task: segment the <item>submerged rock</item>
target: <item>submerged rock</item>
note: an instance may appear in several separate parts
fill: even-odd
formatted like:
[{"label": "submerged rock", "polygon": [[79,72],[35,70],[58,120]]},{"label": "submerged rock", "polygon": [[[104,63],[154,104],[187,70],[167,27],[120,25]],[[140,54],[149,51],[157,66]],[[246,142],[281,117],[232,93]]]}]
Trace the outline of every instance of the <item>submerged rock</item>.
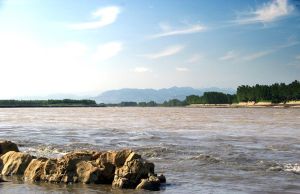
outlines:
[{"label": "submerged rock", "polygon": [[140,185],[137,185],[136,189],[140,189],[151,190],[155,191],[159,190],[160,186],[161,183],[159,178],[155,176],[150,176],[150,177],[146,179],[142,179],[140,183],[138,184]]},{"label": "submerged rock", "polygon": [[[40,158],[36,158],[28,154],[14,151],[9,151],[0,157],[0,169],[1,175],[23,175],[25,180],[35,182],[37,181],[59,183],[81,183],[88,184],[92,183],[97,184],[112,184],[112,186],[120,188],[135,189],[159,190],[161,184],[166,181],[165,177],[162,175],[157,176],[154,172],[154,164],[143,159],[142,159],[140,155],[131,150],[125,149],[127,150],[101,152],[91,151],[75,152],[71,152],[58,159]],[[11,142],[2,144],[5,145],[10,145],[3,149],[5,151],[12,149],[18,150],[17,146]]]},{"label": "submerged rock", "polygon": [[0,155],[2,155],[10,151],[20,152],[19,151],[18,146],[14,143],[10,141],[0,141]]}]

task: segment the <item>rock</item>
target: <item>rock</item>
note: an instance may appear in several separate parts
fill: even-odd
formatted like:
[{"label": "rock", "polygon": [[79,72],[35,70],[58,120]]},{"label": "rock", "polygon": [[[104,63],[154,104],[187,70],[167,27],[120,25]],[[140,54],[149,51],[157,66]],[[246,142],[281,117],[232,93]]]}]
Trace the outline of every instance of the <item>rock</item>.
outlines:
[{"label": "rock", "polygon": [[166,177],[162,174],[158,175],[157,177],[160,181],[160,183],[166,183]]},{"label": "rock", "polygon": [[19,150],[16,144],[10,141],[0,141],[0,155],[2,155],[10,151],[20,152],[19,151]]},{"label": "rock", "polygon": [[142,179],[147,179],[149,176],[154,174],[154,164],[146,161],[142,159],[133,159],[133,160],[125,162],[124,166],[121,167],[116,169],[114,180],[112,184],[113,186],[121,188],[136,188],[136,186],[140,183]]},{"label": "rock", "polygon": [[46,158],[41,158],[37,159],[33,159],[29,164],[26,169],[24,173],[24,178],[27,182],[29,180],[32,181],[41,181],[41,177],[43,173],[45,165],[45,164],[47,160]]},{"label": "rock", "polygon": [[91,151],[73,152],[69,153],[58,159],[36,158],[28,154],[14,151],[9,151],[11,149],[19,149],[11,142],[2,142],[1,149],[3,152],[7,151],[0,159],[0,171],[2,175],[24,175],[25,180],[34,182],[38,181],[60,183],[75,183],[79,182],[87,184],[91,183],[100,184],[111,184],[115,187],[122,188],[153,190],[159,190],[160,184],[165,182],[166,180],[163,174],[158,176],[154,174],[154,164],[143,159],[142,159],[140,155],[130,150],[99,152]]},{"label": "rock", "polygon": [[[93,165],[92,162],[88,161],[82,161],[76,164],[76,173],[75,177],[77,177],[78,181],[78,182],[87,183],[94,183],[98,181],[99,170],[100,169],[95,166],[97,165]],[[75,180],[74,182],[76,182]]]},{"label": "rock", "polygon": [[0,177],[0,183],[3,182],[8,182],[6,181]]},{"label": "rock", "polygon": [[1,159],[2,163],[0,166],[0,168],[1,174],[6,176],[9,175],[23,175],[27,167],[33,158],[33,157],[28,154],[19,152],[11,151],[10,151],[5,154],[1,156]]},{"label": "rock", "polygon": [[141,155],[135,153],[135,152],[131,152],[133,153],[130,153],[128,157],[127,157],[125,161],[126,165],[128,161],[129,162],[135,159],[140,159],[141,157]]},{"label": "rock", "polygon": [[160,189],[160,185],[161,183],[158,177],[155,176],[151,176],[147,179],[142,179],[140,183],[137,185],[136,189],[141,189],[154,191],[158,191]]},{"label": "rock", "polygon": [[98,178],[97,183],[102,184],[112,184],[114,177],[115,171],[115,167],[116,169],[115,165],[114,165],[110,163],[101,163],[99,170],[99,174]]},{"label": "rock", "polygon": [[119,152],[114,151],[110,151],[102,153],[97,160],[99,164],[101,160],[102,163],[110,163],[116,166],[116,167],[120,167],[123,166],[123,165],[130,154],[133,153],[132,150],[124,149],[126,150],[118,151]]},{"label": "rock", "polygon": [[88,184],[89,183],[96,183],[111,184],[114,176],[115,166],[110,163],[105,163],[101,161],[99,165],[97,163],[93,158],[94,153],[86,152],[72,152],[74,153],[69,153],[57,160],[53,159],[49,159],[41,158],[33,160],[29,165],[24,175],[25,180],[36,181],[42,181],[72,183],[80,182]]},{"label": "rock", "polygon": [[115,157],[114,163],[113,163],[116,167],[120,167],[124,165],[125,162],[130,155],[135,154],[132,150],[124,150],[117,152],[117,153]]}]

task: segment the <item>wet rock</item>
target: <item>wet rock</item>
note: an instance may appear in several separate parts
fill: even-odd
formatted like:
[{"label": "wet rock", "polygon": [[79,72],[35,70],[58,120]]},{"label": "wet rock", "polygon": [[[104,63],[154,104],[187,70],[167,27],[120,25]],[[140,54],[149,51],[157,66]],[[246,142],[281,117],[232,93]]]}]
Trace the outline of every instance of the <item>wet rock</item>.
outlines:
[{"label": "wet rock", "polygon": [[96,163],[92,161],[92,157],[94,153],[82,152],[75,152],[67,154],[58,160],[41,158],[32,161],[26,170],[24,176],[26,180],[37,181],[61,182],[68,183],[72,182],[73,183],[79,182],[86,183],[94,183],[98,181],[98,175],[100,174],[100,170],[96,164]]},{"label": "wet rock", "polygon": [[45,164],[47,160],[46,158],[40,158],[36,159],[33,159],[29,164],[26,169],[24,173],[24,176],[25,180],[36,181],[41,181],[41,178],[44,170]]},{"label": "wet rock", "polygon": [[145,179],[154,174],[154,164],[146,161],[140,158],[141,159],[134,159],[130,161],[126,160],[125,164],[121,167],[116,169],[114,180],[112,184],[116,187],[125,188],[134,188],[140,183],[142,179]]},{"label": "wet rock", "polygon": [[136,189],[142,189],[147,190],[158,191],[160,189],[160,185],[161,183],[159,178],[155,176],[151,176],[147,179],[142,179],[140,183],[137,185]]},{"label": "wet rock", "polygon": [[27,167],[33,158],[33,157],[28,154],[19,152],[11,151],[10,151],[5,154],[1,156],[1,161],[0,168],[1,174],[6,176],[9,175],[23,175]]},{"label": "wet rock", "polygon": [[115,170],[116,169],[115,165],[114,165],[110,163],[101,163],[101,164],[99,168],[99,173],[97,183],[102,184],[112,184],[114,178]]},{"label": "wet rock", "polygon": [[115,157],[114,163],[113,163],[116,167],[120,167],[124,165],[125,162],[129,157],[130,156],[134,154],[136,154],[131,150],[124,150],[117,152],[117,153]]},{"label": "wet rock", "polygon": [[3,182],[8,182],[6,181],[1,178],[0,179],[0,183]]},{"label": "wet rock", "polygon": [[162,174],[158,175],[157,177],[160,181],[160,183],[166,183],[166,177]]},{"label": "wet rock", "polygon": [[118,152],[116,151],[111,151],[105,152],[100,155],[98,159],[98,163],[109,163],[115,165],[116,167],[120,167],[124,165],[125,162],[129,155],[133,153],[132,150],[123,150]]},{"label": "wet rock", "polygon": [[128,150],[117,151],[97,152],[93,151],[71,152],[58,159],[38,158],[20,152],[10,151],[1,156],[0,161],[0,171],[2,175],[15,175],[13,174],[24,175],[25,181],[38,181],[60,183],[75,183],[79,182],[87,184],[93,183],[98,184],[111,184],[115,187],[122,188],[153,190],[159,190],[160,184],[166,181],[165,177],[162,175],[157,176],[154,172],[154,164],[143,159],[139,154],[127,149]]},{"label": "wet rock", "polygon": [[[98,168],[89,161],[82,161],[76,164],[76,170],[75,181],[73,182],[77,182],[87,183],[93,183],[97,182],[98,178],[99,170],[99,168]],[[74,181],[74,176],[73,179]],[[77,177],[77,181],[76,180]]]},{"label": "wet rock", "polygon": [[0,141],[0,155],[2,155],[10,151],[20,152],[19,151],[19,150],[16,144],[10,141]]}]

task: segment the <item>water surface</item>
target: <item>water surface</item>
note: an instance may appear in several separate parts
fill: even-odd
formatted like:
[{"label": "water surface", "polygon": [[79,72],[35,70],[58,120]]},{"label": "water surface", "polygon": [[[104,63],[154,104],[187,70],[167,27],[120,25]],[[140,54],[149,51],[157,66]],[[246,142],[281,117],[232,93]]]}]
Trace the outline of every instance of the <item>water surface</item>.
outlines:
[{"label": "water surface", "polygon": [[[250,109],[245,108],[235,109],[227,108],[223,109],[205,108],[27,108],[21,109],[13,108],[11,109],[0,109],[0,139],[10,140],[19,144],[21,150],[37,156],[58,157],[69,151],[86,149],[103,150],[129,148],[134,149],[156,165],[156,172],[166,174],[168,184],[161,191],[152,193],[300,193],[300,109],[276,109],[272,108]],[[133,193],[143,193],[143,191],[123,190],[114,189],[109,186],[76,184],[72,185],[37,183],[26,183],[14,176],[9,183],[0,183],[0,193]]]}]

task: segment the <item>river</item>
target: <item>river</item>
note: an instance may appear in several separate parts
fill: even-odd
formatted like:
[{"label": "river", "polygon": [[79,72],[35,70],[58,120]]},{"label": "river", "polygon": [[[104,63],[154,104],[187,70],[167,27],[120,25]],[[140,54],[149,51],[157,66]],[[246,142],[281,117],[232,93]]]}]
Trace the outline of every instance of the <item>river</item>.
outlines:
[{"label": "river", "polygon": [[[68,151],[88,149],[103,150],[130,148],[141,154],[145,158],[155,163],[155,172],[165,174],[168,183],[159,191],[150,193],[271,193],[300,193],[300,109],[266,108],[13,108],[9,109],[1,108],[0,113],[0,139],[15,141],[19,146],[20,150],[36,156],[59,157]],[[40,183],[25,183],[17,178],[11,178],[10,182],[0,184],[0,193],[123,193],[144,193],[144,191],[122,190],[111,188],[112,186],[75,184],[71,185]]]}]

